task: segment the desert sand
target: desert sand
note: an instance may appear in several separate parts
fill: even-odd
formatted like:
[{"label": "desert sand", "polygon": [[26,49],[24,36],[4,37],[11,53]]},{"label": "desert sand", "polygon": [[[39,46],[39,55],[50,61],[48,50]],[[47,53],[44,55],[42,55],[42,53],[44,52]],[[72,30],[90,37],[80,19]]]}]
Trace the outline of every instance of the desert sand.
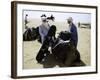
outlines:
[{"label": "desert sand", "polygon": [[[28,69],[41,68],[54,67],[52,68],[58,67],[57,62],[55,62],[53,58],[52,59],[48,59],[48,62],[44,64],[41,64],[37,63],[36,59],[35,59],[38,52],[41,46],[41,44],[37,41],[23,41],[23,69]],[[78,51],[80,52],[81,58],[81,59],[86,65],[87,66],[91,65],[91,59],[90,61],[91,57],[91,45],[90,41],[91,39],[91,35],[90,33],[91,29],[85,28],[78,28],[77,26],[78,34]],[[54,22],[54,24],[55,24],[57,28],[57,32],[56,33],[60,33],[58,32],[63,31],[67,30],[67,26],[66,22]],[[32,19],[32,21],[31,19],[27,25],[30,27],[36,27],[41,23],[40,20],[34,19]],[[23,22],[23,33],[24,31],[24,27],[25,27]],[[58,34],[56,34],[57,37]],[[52,57],[53,57],[54,56],[49,56]]]}]

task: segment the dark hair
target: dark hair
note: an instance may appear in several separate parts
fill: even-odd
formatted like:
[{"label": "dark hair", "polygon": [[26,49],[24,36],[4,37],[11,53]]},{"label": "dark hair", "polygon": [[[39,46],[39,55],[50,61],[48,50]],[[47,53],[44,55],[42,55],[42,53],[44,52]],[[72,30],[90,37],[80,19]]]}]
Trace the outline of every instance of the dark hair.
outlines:
[{"label": "dark hair", "polygon": [[25,15],[28,16],[28,14]]},{"label": "dark hair", "polygon": [[52,14],[49,18],[48,16],[47,19],[54,21],[55,18]]},{"label": "dark hair", "polygon": [[44,14],[42,14],[41,17],[46,17],[46,15]]}]

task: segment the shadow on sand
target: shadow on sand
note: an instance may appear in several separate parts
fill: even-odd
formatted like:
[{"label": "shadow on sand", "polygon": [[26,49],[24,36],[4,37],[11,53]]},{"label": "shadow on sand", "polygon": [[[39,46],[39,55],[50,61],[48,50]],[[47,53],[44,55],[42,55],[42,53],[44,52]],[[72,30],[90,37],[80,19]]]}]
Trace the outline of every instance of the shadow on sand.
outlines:
[{"label": "shadow on sand", "polygon": [[52,54],[51,54],[46,57],[44,62],[40,64],[44,65],[43,66],[43,68],[52,68],[56,66],[63,67],[75,67],[86,66],[86,64],[82,61],[81,60],[77,62],[75,62],[70,66],[66,65],[61,62],[56,60],[54,55]]}]

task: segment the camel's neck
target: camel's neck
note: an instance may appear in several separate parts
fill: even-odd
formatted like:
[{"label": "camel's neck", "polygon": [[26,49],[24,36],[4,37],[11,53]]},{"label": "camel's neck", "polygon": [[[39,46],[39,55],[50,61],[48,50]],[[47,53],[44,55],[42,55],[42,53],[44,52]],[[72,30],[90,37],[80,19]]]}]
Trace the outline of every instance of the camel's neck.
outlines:
[{"label": "camel's neck", "polygon": [[70,42],[70,40],[67,40],[65,41],[59,38],[57,39],[56,40],[52,48],[52,49],[56,48],[59,44],[66,44]]},{"label": "camel's neck", "polygon": [[55,39],[52,44],[52,49],[59,43],[60,39],[59,38],[55,38]]}]

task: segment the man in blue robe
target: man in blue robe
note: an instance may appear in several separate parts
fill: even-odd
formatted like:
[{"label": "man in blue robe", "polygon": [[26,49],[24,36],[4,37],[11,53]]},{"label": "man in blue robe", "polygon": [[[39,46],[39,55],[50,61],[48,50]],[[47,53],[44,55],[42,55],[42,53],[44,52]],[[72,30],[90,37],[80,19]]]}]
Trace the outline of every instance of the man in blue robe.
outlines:
[{"label": "man in blue robe", "polygon": [[77,48],[78,38],[77,27],[74,25],[72,17],[69,17],[67,20],[67,21],[69,25],[69,31],[71,34],[71,40],[72,44],[76,47],[74,48]]}]

